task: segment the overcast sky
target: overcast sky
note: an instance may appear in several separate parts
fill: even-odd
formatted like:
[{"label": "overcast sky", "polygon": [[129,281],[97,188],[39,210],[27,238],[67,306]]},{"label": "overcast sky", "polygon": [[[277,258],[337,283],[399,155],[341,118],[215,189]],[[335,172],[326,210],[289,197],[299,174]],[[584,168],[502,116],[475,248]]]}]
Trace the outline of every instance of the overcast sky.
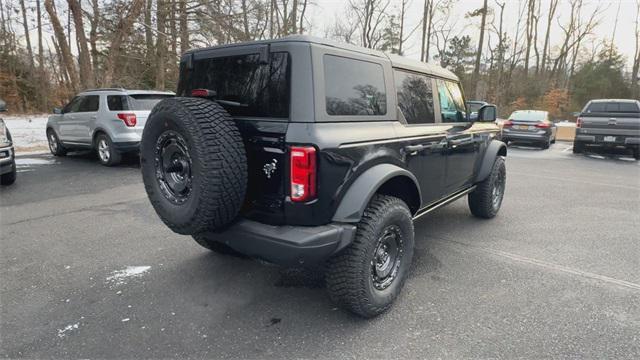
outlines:
[{"label": "overcast sky", "polygon": [[[617,29],[614,41],[619,51],[627,57],[627,63],[630,68],[635,48],[635,44],[636,0],[585,0],[584,14],[589,14],[597,5],[604,9],[600,24],[595,30],[594,36],[598,41],[611,38],[618,8],[620,6]],[[316,5],[311,8],[311,17],[315,27],[312,31],[313,35],[323,36],[325,28],[330,27],[336,17],[340,17],[348,4],[348,0],[314,0]],[[482,7],[483,0],[465,0],[456,2],[452,15],[457,21],[457,30],[462,34],[469,34],[473,39],[473,43],[477,44],[477,38],[479,31],[479,18],[473,19],[467,19],[463,16],[469,12]],[[560,0],[551,36],[551,45],[558,45],[563,34],[557,22],[567,24],[571,9],[569,0]],[[513,36],[518,18],[518,8],[521,0],[504,0],[506,4],[504,15],[505,28],[510,37]],[[409,31],[417,26],[421,19],[424,0],[411,0],[406,22],[405,31]],[[405,56],[420,59],[420,43],[421,29],[418,29],[408,41],[405,52]],[[546,18],[546,12],[549,6],[549,0],[542,0],[542,17]],[[543,35],[546,25],[544,19],[539,22],[539,33]],[[488,6],[498,10],[495,0],[489,0]],[[392,7],[398,8],[402,0],[392,0]],[[498,39],[494,34],[493,43]],[[585,46],[592,46],[588,42]]]}]

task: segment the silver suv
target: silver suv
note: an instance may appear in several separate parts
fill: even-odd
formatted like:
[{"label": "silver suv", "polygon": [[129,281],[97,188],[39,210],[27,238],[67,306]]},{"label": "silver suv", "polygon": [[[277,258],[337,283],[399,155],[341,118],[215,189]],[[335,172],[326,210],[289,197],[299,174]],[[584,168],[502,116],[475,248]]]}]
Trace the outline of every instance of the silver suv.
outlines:
[{"label": "silver suv", "polygon": [[138,151],[141,137],[147,117],[156,103],[163,99],[175,96],[174,92],[166,92],[143,90],[127,90],[119,88],[104,88],[84,91],[76,96],[62,109],[56,108],[53,114],[49,116],[46,129],[49,146],[51,153],[56,156],[64,156],[69,151],[79,149],[96,149],[101,163],[107,166],[117,165],[120,161],[122,153]]}]

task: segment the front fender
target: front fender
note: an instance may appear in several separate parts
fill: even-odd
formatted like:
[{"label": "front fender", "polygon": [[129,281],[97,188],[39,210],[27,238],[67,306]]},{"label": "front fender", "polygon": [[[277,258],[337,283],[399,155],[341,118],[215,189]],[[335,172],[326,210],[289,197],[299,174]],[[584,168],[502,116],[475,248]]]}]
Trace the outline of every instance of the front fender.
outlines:
[{"label": "front fender", "polygon": [[417,180],[411,172],[396,165],[390,164],[379,164],[367,170],[358,177],[353,183],[342,199],[334,215],[332,220],[336,222],[345,222],[350,223],[359,221],[371,199],[379,188],[386,182],[391,179],[398,176],[405,176],[412,180],[418,192],[418,199],[421,199],[420,188]]},{"label": "front fender", "polygon": [[507,148],[506,144],[501,141],[494,140],[490,142],[490,143],[485,152],[479,167],[476,178],[474,182],[477,183],[482,181],[488,177],[492,169],[494,163],[497,156],[506,156],[507,152]]}]

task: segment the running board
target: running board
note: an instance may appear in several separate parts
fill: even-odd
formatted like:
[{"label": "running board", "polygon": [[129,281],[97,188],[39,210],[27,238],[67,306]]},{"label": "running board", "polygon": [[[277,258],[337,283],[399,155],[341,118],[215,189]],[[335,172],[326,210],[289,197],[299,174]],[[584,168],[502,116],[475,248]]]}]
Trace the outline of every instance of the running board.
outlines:
[{"label": "running board", "polygon": [[477,185],[471,187],[458,192],[451,196],[422,210],[418,211],[413,218],[414,221],[424,215],[429,213],[462,197],[475,190]]}]

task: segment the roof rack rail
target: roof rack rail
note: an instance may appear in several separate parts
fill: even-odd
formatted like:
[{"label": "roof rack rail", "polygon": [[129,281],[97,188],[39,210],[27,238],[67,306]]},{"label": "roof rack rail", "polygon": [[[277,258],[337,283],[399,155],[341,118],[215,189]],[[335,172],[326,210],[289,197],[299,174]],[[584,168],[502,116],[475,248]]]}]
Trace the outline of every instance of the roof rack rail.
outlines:
[{"label": "roof rack rail", "polygon": [[127,91],[123,88],[99,88],[95,89],[87,89],[82,92],[87,92],[104,91]]}]

